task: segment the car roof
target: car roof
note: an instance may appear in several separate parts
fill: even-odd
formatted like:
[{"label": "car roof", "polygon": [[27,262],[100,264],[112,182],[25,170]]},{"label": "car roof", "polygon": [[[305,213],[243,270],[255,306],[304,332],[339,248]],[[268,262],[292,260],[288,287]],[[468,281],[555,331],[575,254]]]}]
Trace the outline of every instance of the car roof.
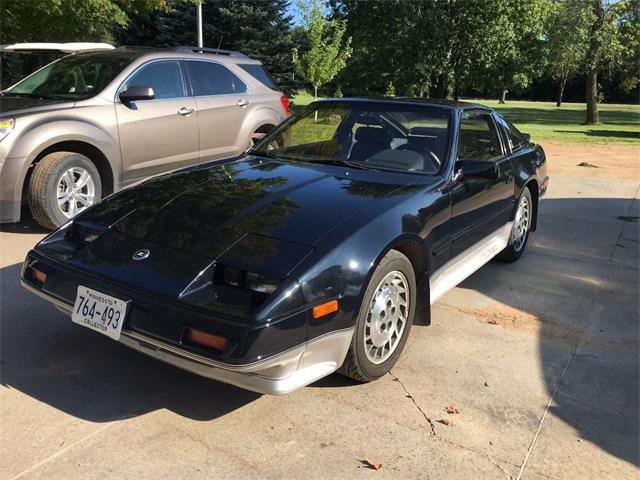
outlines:
[{"label": "car roof", "polygon": [[401,97],[347,97],[343,98],[336,98],[317,100],[322,103],[335,102],[362,103],[376,103],[399,104],[411,104],[438,107],[457,110],[476,109],[492,110],[488,107],[480,104],[470,102],[423,98]]}]

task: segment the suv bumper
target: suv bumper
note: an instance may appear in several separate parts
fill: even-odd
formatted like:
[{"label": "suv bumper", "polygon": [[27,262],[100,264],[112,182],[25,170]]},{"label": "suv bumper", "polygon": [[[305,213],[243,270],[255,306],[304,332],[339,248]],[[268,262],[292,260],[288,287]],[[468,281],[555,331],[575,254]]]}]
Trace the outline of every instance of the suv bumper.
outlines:
[{"label": "suv bumper", "polygon": [[5,223],[16,222],[20,220],[21,206],[22,183],[24,178],[24,165],[27,159],[25,158],[0,158],[0,223]]}]

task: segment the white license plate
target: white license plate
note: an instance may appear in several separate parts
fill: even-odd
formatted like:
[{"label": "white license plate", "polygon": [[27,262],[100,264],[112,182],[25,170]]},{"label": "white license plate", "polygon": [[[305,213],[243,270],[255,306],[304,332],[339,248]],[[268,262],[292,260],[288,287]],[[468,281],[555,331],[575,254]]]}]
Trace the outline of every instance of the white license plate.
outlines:
[{"label": "white license plate", "polygon": [[78,324],[89,328],[117,340],[119,339],[126,312],[126,302],[105,294],[88,288],[83,286],[78,286],[76,299],[72,315],[72,321]]}]

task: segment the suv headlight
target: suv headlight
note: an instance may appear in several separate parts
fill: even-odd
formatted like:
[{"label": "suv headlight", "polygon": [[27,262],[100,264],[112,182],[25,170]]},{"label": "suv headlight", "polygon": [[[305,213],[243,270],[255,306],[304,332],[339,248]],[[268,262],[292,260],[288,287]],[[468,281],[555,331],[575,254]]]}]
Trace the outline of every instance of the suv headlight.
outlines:
[{"label": "suv headlight", "polygon": [[2,141],[12,130],[15,124],[15,120],[13,119],[0,119],[0,141]]}]

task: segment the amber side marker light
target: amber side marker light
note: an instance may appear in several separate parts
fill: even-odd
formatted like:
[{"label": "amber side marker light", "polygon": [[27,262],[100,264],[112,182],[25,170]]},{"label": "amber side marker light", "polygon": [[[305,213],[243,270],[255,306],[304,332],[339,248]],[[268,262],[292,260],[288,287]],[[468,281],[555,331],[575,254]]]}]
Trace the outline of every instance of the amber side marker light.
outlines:
[{"label": "amber side marker light", "polygon": [[220,336],[214,335],[197,330],[191,329],[187,329],[184,337],[187,342],[202,345],[211,348],[219,350],[224,350],[226,342],[225,338]]},{"label": "amber side marker light", "polygon": [[321,318],[319,317],[325,316],[338,310],[338,300],[333,300],[323,304],[313,307],[312,314],[314,319]]},{"label": "amber side marker light", "polygon": [[33,267],[29,267],[30,269],[31,277],[36,281],[43,285],[46,280],[47,276],[47,274],[46,273],[37,269]]}]

